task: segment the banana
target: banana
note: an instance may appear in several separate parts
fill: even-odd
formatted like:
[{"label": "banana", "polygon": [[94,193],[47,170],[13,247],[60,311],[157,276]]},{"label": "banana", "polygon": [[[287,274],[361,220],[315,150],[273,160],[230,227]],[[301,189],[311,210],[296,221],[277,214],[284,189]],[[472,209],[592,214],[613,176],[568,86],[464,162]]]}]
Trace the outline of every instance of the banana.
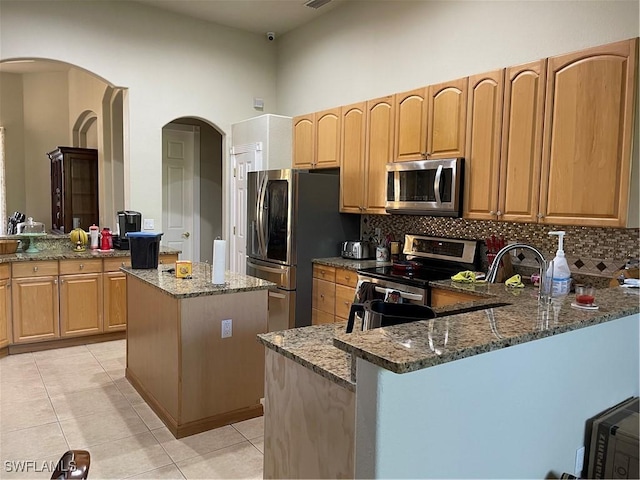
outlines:
[{"label": "banana", "polygon": [[88,236],[87,232],[80,228],[75,228],[77,229],[73,229],[70,233],[70,237],[71,241],[75,246],[79,241],[82,246],[83,246],[87,245],[88,241]]}]

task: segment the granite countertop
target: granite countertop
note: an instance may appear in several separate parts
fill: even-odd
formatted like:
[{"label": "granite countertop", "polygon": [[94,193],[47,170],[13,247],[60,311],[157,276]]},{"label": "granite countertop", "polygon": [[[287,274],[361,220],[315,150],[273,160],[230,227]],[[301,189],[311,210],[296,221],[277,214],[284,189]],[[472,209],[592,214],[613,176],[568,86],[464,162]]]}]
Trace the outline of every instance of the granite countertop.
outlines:
[{"label": "granite countertop", "polygon": [[[460,284],[447,280],[430,283],[434,287],[478,295],[478,300],[434,309],[439,314],[436,319],[348,334],[344,333],[345,323],[315,326],[260,335],[259,340],[266,346],[342,385],[354,384],[355,380],[350,375],[353,357],[359,357],[395,373],[405,373],[562,333],[634,314],[640,312],[638,290],[618,287],[598,290],[596,297],[599,310],[579,310],[572,307],[573,295],[557,299],[548,305],[539,305],[536,288],[529,286],[522,289],[513,289],[500,284]],[[333,351],[328,345],[333,330]],[[489,308],[474,311],[467,310],[484,306]],[[502,303],[506,306],[493,306]]]},{"label": "granite countertop", "polygon": [[312,259],[313,263],[356,271],[357,270],[379,266],[387,266],[392,265],[392,262],[379,262],[373,259],[363,260],[356,260],[339,257],[331,257],[329,258],[324,258]]},{"label": "granite countertop", "polygon": [[[67,250],[57,249],[55,250],[44,250],[37,253],[31,253],[17,252],[12,254],[0,255],[0,263],[18,262],[27,261],[61,260],[70,259],[90,259],[99,258],[122,257],[130,257],[130,250],[121,250],[115,249],[109,252],[101,253],[95,250],[87,249],[83,252],[77,252],[70,249]],[[178,254],[182,251],[167,247],[161,246],[158,254]]]},{"label": "granite countertop", "polygon": [[211,266],[206,263],[192,263],[192,278],[177,278],[174,273],[167,272],[171,267],[162,264],[156,269],[135,269],[128,267],[120,267],[121,270],[159,289],[164,293],[176,298],[185,298],[235,293],[247,291],[264,290],[277,284],[251,276],[225,271],[225,285],[214,285],[211,281]]}]

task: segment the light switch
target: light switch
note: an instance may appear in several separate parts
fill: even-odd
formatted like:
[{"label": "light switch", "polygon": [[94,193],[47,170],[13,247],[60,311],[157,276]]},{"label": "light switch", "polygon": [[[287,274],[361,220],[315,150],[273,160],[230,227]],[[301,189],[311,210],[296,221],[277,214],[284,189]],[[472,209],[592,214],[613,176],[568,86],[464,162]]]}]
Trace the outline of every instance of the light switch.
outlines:
[{"label": "light switch", "polygon": [[144,219],[143,222],[143,229],[146,230],[154,230],[154,219]]}]

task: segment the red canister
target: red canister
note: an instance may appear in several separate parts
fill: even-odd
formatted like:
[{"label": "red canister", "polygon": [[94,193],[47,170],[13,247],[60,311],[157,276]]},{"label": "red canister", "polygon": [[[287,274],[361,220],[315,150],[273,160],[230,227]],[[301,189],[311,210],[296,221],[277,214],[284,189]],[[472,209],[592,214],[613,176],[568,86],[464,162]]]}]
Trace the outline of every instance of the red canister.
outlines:
[{"label": "red canister", "polygon": [[111,250],[113,247],[112,233],[108,227],[104,227],[101,233],[101,250]]}]

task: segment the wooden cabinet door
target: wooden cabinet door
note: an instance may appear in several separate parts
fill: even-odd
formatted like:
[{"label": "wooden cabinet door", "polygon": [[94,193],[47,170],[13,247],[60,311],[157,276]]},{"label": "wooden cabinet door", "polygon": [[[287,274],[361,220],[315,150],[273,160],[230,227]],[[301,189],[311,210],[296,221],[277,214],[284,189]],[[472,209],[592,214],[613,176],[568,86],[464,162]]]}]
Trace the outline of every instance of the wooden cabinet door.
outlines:
[{"label": "wooden cabinet door", "polygon": [[464,217],[472,219],[495,219],[497,210],[500,166],[500,147],[503,107],[504,69],[494,71],[469,77],[468,91],[466,155],[465,164],[464,207]]},{"label": "wooden cabinet door", "polygon": [[626,226],[630,186],[631,152],[633,128],[635,82],[637,73],[637,56],[638,38],[547,59],[548,60],[542,171],[541,202],[542,223],[619,227]]},{"label": "wooden cabinet door", "polygon": [[103,332],[103,289],[101,272],[91,274],[65,275],[60,276],[60,314],[61,336],[66,337],[96,334]]},{"label": "wooden cabinet door", "polygon": [[506,68],[502,135],[500,180],[498,210],[501,220],[520,222],[536,222],[539,209],[541,160],[544,111],[544,103],[546,68],[546,59]]},{"label": "wooden cabinet door", "polygon": [[335,108],[315,113],[315,125],[316,129],[315,138],[316,145],[315,158],[315,168],[337,168],[340,166],[341,126],[341,108]]},{"label": "wooden cabinet door", "polygon": [[313,308],[329,313],[333,315],[335,310],[335,283],[315,278],[313,281]]},{"label": "wooden cabinet door", "polygon": [[103,314],[104,322],[103,332],[125,330],[127,322],[127,283],[126,274],[119,272],[105,272],[103,275],[103,294],[104,310]]},{"label": "wooden cabinet door", "polygon": [[340,211],[344,213],[361,213],[364,206],[364,175],[366,128],[366,103],[363,102],[342,107],[341,115],[342,119],[342,138],[340,178]]},{"label": "wooden cabinet door", "polygon": [[315,149],[315,130],[314,113],[298,116],[293,118],[293,168],[312,168],[315,161],[314,155]]},{"label": "wooden cabinet door", "polygon": [[395,116],[394,161],[403,161],[420,160],[425,159],[427,138],[427,128],[426,124],[427,116],[427,100],[428,88],[425,87],[407,92],[394,94]]},{"label": "wooden cabinet door", "polygon": [[430,307],[438,307],[460,303],[466,303],[481,300],[481,297],[460,292],[455,292],[443,289],[435,288],[431,290],[431,298]]},{"label": "wooden cabinet door", "polygon": [[335,321],[344,321],[348,320],[350,311],[355,295],[355,288],[348,286],[336,284],[335,287]]},{"label": "wooden cabinet door", "polygon": [[12,342],[11,325],[11,300],[10,279],[4,278],[0,280],[0,348],[4,347]]},{"label": "wooden cabinet door", "polygon": [[394,131],[394,99],[392,95],[367,101],[366,163],[365,180],[365,213],[385,213],[386,193],[386,164],[393,160]]},{"label": "wooden cabinet door", "polygon": [[60,336],[59,324],[58,281],[58,276],[45,276],[39,277],[13,278],[11,287],[12,293],[13,325],[14,343],[25,343],[55,339]]},{"label": "wooden cabinet door", "polygon": [[431,159],[465,157],[465,137],[467,94],[467,77],[457,80],[429,86],[429,98],[427,128],[428,133],[427,140],[427,157]]}]

